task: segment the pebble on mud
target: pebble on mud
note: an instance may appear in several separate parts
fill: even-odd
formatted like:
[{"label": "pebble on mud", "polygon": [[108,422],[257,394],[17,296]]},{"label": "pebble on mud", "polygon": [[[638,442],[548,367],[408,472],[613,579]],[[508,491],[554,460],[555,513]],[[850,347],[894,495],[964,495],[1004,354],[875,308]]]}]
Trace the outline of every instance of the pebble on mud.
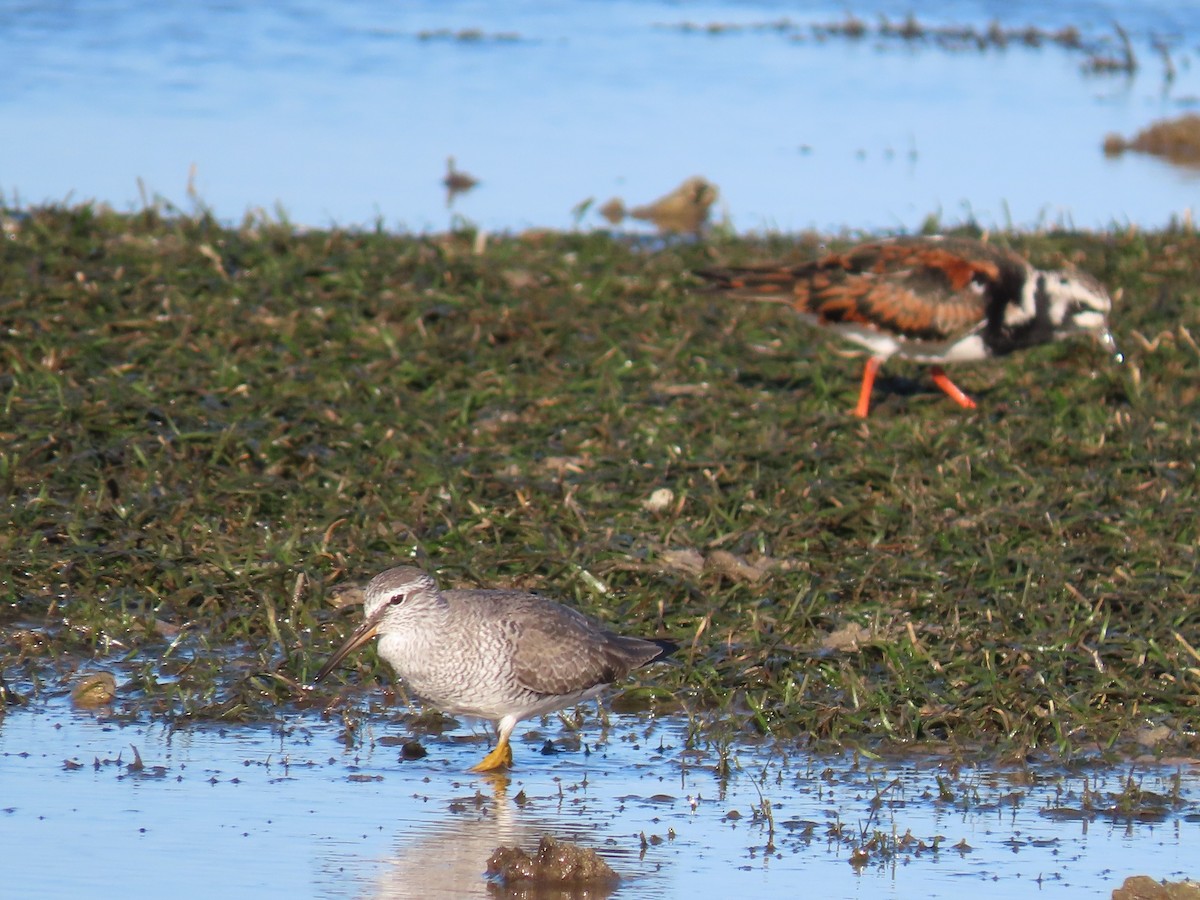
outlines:
[{"label": "pebble on mud", "polygon": [[487,876],[504,885],[529,884],[541,886],[570,885],[575,886],[614,887],[620,878],[594,850],[556,839],[545,834],[540,841],[536,854],[532,856],[519,848],[498,847],[489,857],[486,872]]},{"label": "pebble on mud", "polygon": [[652,513],[659,513],[671,507],[675,499],[675,493],[669,488],[659,488],[654,490],[642,504],[643,509]]}]

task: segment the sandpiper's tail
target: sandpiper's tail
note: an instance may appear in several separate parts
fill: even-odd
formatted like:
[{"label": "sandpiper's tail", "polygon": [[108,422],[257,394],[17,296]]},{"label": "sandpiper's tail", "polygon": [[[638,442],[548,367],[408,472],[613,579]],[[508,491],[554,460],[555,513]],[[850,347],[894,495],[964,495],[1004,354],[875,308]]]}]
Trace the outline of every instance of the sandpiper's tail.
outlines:
[{"label": "sandpiper's tail", "polygon": [[666,657],[675,652],[679,646],[676,642],[666,639],[651,639],[608,633],[607,648],[611,672],[607,673],[613,677],[605,679],[610,681],[628,674],[634,670]]},{"label": "sandpiper's tail", "polygon": [[646,662],[648,663],[660,660],[675,653],[680,648],[677,642],[667,639],[648,639],[647,643],[655,645],[659,648],[659,653]]}]

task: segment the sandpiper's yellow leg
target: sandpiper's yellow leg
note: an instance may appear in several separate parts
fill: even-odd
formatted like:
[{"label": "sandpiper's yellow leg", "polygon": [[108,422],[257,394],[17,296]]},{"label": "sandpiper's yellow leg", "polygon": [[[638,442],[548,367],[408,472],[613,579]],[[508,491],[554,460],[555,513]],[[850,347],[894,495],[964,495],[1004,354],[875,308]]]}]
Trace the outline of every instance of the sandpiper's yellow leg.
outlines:
[{"label": "sandpiper's yellow leg", "polygon": [[493,750],[488,753],[482,761],[469,770],[475,772],[493,772],[511,767],[513,758],[510,743],[510,737],[518,721],[517,717],[510,714],[502,717],[496,724],[498,735],[497,744]]},{"label": "sandpiper's yellow leg", "polygon": [[511,748],[507,735],[501,735],[496,747],[492,750],[477,764],[469,770],[473,772],[491,772],[511,767],[513,761]]}]

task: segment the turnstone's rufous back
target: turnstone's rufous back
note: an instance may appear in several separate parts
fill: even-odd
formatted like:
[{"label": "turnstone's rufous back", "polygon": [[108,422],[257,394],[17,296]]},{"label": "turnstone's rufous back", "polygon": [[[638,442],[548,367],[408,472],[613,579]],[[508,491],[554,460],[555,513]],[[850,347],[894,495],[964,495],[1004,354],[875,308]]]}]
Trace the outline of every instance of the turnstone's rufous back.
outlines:
[{"label": "turnstone's rufous back", "polygon": [[945,237],[902,237],[865,243],[792,268],[771,266],[699,270],[697,274],[735,298],[785,303],[810,323],[826,327],[870,350],[855,414],[866,417],[875,376],[883,361],[894,355],[930,364],[934,382],[961,406],[973,409],[976,403],[951,382],[940,364],[985,359],[1079,333],[1090,333],[1120,361],[1106,318],[1113,303],[1101,283],[1082,271],[1040,271],[1012,251],[973,239]]}]

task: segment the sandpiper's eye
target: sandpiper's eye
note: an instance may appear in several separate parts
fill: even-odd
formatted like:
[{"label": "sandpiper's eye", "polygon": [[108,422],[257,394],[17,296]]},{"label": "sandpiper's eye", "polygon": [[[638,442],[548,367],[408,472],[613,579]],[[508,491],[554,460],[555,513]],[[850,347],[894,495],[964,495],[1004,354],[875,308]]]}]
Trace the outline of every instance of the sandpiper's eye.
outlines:
[{"label": "sandpiper's eye", "polygon": [[390,606],[397,606],[403,603],[407,596],[403,593],[399,593],[390,598],[388,602]]}]

